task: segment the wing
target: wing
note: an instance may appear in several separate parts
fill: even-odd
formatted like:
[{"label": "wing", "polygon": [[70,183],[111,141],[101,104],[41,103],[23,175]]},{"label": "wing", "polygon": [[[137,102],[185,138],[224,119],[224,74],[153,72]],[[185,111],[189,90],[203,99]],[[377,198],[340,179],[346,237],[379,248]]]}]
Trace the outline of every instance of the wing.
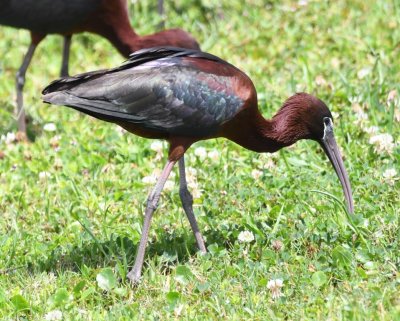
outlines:
[{"label": "wing", "polygon": [[[45,89],[43,98],[45,102],[62,105],[66,105],[103,120],[114,122],[128,122],[133,123],[140,127],[162,133],[166,133],[174,135],[197,136],[211,135],[218,130],[218,126],[234,117],[243,104],[241,98],[235,95],[232,85],[233,76],[238,70],[232,66],[231,75],[225,71],[224,75],[202,70],[198,64],[194,65],[191,61],[195,58],[201,59],[208,64],[214,64],[216,71],[222,60],[210,55],[212,59],[208,59],[208,55],[188,50],[177,49],[172,51],[168,49],[159,51],[151,50],[141,51],[120,67],[110,70],[83,74],[76,77],[63,79],[55,82]],[[224,68],[231,66],[224,62]],[[189,56],[192,60],[186,60]]]}]

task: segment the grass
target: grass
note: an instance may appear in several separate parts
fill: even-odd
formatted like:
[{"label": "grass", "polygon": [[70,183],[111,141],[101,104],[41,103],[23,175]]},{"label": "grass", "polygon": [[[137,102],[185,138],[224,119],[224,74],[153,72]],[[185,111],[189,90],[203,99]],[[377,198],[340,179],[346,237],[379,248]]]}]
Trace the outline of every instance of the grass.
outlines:
[{"label": "grass", "polygon": [[[245,1],[178,1],[167,5],[167,27],[181,27],[193,33],[206,51],[216,54],[236,65],[251,76],[259,93],[259,107],[267,117],[272,116],[284,100],[296,91],[302,90],[316,94],[327,103],[335,114],[337,140],[342,149],[353,188],[356,212],[350,218],[343,209],[341,186],[317,143],[303,141],[272,156],[253,153],[223,139],[197,143],[187,153],[187,165],[197,169],[196,180],[202,195],[195,200],[195,213],[207,242],[209,253],[203,256],[197,254],[194,240],[180,204],[176,174],[172,190],[164,192],[152,225],[141,286],[134,289],[123,280],[132,264],[140,235],[145,200],[151,186],[141,180],[164,165],[151,147],[151,141],[121,133],[116,126],[86,117],[72,110],[41,104],[40,90],[59,74],[62,38],[50,35],[40,46],[29,71],[25,91],[26,109],[31,118],[29,127],[32,144],[0,143],[3,156],[0,163],[0,320],[43,320],[50,311],[61,310],[64,320],[203,319],[228,320],[400,320],[400,250],[399,123],[394,116],[400,112],[400,7],[397,1],[335,1],[267,2],[259,0]],[[0,27],[0,135],[17,131],[13,116],[14,100],[14,76],[29,42],[28,32]],[[73,38],[70,71],[74,73],[115,66],[124,61],[104,39],[84,33]],[[131,3],[133,25],[141,35],[155,31],[160,20],[153,0]],[[390,133],[397,144],[392,153],[375,151],[366,128],[376,125],[380,133]],[[273,300],[267,286],[268,280],[283,279],[283,297]],[[252,243],[239,243],[238,234],[246,229],[256,236]],[[382,174],[391,168],[397,169],[397,180],[390,182]],[[199,146],[220,153],[215,157],[201,157]],[[56,132],[42,130],[47,122],[56,124]],[[397,98],[387,103],[388,93],[397,89]],[[275,240],[282,241],[283,249],[273,250]],[[355,111],[359,104],[366,115]]]}]

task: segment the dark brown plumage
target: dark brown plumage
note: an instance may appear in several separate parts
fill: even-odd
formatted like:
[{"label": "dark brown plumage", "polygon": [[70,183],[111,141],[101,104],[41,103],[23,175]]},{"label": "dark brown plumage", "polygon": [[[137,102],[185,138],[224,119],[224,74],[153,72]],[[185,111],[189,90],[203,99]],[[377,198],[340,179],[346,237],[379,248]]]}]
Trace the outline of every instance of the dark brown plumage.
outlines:
[{"label": "dark brown plumage", "polygon": [[168,162],[148,200],[143,231],[134,267],[128,276],[135,283],[140,277],[151,217],[157,205],[162,188],[175,163],[179,162],[181,185],[180,194],[183,206],[191,224],[198,245],[201,251],[205,251],[205,246],[193,213],[191,197],[186,184],[184,161],[184,153],[196,141],[218,137],[225,137],[248,149],[258,152],[273,152],[290,145],[301,139],[311,139],[320,143],[330,160],[342,184],[349,212],[353,212],[353,203],[350,183],[334,138],[332,116],[327,106],[320,99],[305,93],[299,93],[289,98],[274,117],[270,120],[265,119],[258,110],[256,89],[248,76],[235,67],[219,58],[203,52],[173,48],[154,48],[134,53],[124,65],[113,69],[88,73],[55,81],[43,90],[43,100],[48,103],[68,106],[100,119],[118,124],[130,132],[144,137],[164,139],[170,143]]}]

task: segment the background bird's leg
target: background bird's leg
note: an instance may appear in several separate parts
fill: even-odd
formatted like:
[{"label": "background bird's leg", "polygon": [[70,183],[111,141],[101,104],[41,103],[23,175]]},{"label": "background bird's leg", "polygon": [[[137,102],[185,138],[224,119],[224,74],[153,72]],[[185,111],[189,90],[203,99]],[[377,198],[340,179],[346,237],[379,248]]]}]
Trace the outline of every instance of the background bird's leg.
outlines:
[{"label": "background bird's leg", "polygon": [[144,260],[144,256],[147,243],[150,224],[152,216],[154,211],[157,207],[160,196],[165,183],[176,161],[168,161],[159,178],[154,188],[150,194],[147,200],[147,204],[145,212],[144,225],[143,223],[142,233],[139,245],[137,252],[135,261],[134,266],[127,276],[131,281],[132,283],[136,283],[139,281]]},{"label": "background bird's leg", "polygon": [[180,185],[179,194],[181,199],[182,205],[190,223],[193,232],[198,246],[201,252],[206,253],[206,249],[204,241],[202,235],[200,231],[194,214],[192,204],[193,206],[193,199],[187,187],[184,156],[182,156],[179,161],[179,167]]},{"label": "background bird's leg", "polygon": [[33,39],[24,58],[23,62],[16,75],[16,82],[17,100],[16,98],[17,106],[17,113],[18,129],[20,133],[26,134],[26,126],[25,113],[23,103],[23,90],[25,83],[25,77],[27,69],[30,63],[35,51],[37,44]]},{"label": "background bird's leg", "polygon": [[69,74],[69,61],[70,51],[71,41],[72,35],[66,35],[68,36],[64,36],[64,45],[63,50],[62,63],[60,75],[62,77],[67,77]]},{"label": "background bird's leg", "polygon": [[159,27],[160,29],[164,29],[165,27],[165,15],[164,0],[158,0],[158,12],[162,19],[160,23],[159,22]]}]

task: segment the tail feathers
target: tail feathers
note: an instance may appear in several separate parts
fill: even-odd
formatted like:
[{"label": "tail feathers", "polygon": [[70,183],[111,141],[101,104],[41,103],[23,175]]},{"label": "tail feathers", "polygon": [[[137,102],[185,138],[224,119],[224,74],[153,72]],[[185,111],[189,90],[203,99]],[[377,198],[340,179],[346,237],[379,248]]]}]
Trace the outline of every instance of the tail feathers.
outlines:
[{"label": "tail feathers", "polygon": [[108,109],[110,104],[110,103],[105,101],[99,100],[89,100],[78,97],[71,94],[66,91],[57,91],[46,94],[42,96],[42,100],[46,103],[57,105],[62,105],[72,107],[89,107],[95,105],[97,109]]},{"label": "tail feathers", "polygon": [[69,99],[67,94],[64,92],[52,92],[46,93],[48,87],[46,87],[46,89],[42,92],[43,94],[42,98],[43,102],[51,104],[60,105],[65,105],[67,100]]},{"label": "tail feathers", "polygon": [[42,94],[46,95],[53,92],[64,90],[68,90],[90,79],[95,79],[107,73],[109,71],[107,70],[97,70],[99,71],[95,71],[83,73],[75,76],[67,77],[56,80],[52,82],[47,86],[43,89]]},{"label": "tail feathers", "polygon": [[46,94],[42,96],[43,101],[50,104],[67,106],[89,115],[102,120],[113,122],[118,121],[122,121],[136,123],[140,123],[144,121],[145,117],[130,114],[118,109],[107,101],[97,100],[90,100],[72,95],[66,91],[61,91],[59,92],[54,92]]}]

